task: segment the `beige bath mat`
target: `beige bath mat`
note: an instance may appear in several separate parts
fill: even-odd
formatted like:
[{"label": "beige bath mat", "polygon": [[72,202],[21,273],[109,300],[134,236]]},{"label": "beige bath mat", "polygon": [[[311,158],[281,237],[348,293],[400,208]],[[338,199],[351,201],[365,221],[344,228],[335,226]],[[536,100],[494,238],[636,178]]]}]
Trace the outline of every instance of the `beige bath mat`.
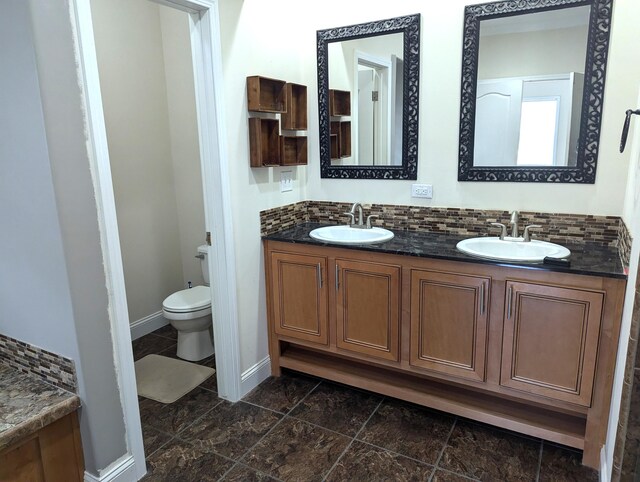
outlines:
[{"label": "beige bath mat", "polygon": [[135,367],[138,395],[167,404],[174,402],[184,395],[192,390],[215,373],[214,369],[185,361],[153,354],[145,357],[135,362]]}]

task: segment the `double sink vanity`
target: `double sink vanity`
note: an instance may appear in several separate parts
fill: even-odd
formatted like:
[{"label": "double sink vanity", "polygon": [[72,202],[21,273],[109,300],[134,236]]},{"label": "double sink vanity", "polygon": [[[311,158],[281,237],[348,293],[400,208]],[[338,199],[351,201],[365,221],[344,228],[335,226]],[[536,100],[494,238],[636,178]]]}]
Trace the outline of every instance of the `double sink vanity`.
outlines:
[{"label": "double sink vanity", "polygon": [[[360,226],[303,223],[264,237],[271,364],[275,376],[285,367],[405,400],[584,450],[584,464],[597,468],[606,431],[626,276],[614,247],[571,244],[571,263],[550,264],[497,260],[495,251],[488,257],[471,256],[460,249],[461,236]],[[479,236],[476,241],[488,240],[521,245],[535,243]],[[382,235],[388,238],[366,243],[367,232],[373,239]]]},{"label": "double sink vanity", "polygon": [[[296,218],[297,208],[284,206],[281,213],[263,213],[263,236],[272,374],[279,375],[283,367],[384,394],[583,450],[583,464],[600,469],[600,452],[606,436],[626,277],[618,251],[624,231],[611,216],[533,214],[526,219],[536,221],[521,231],[517,212],[511,214],[511,232],[499,222],[503,216],[472,209],[376,205],[375,216],[365,217],[358,203],[342,218],[345,207],[322,201],[304,201],[312,207]],[[503,0],[464,7],[457,182],[546,182],[544,193],[556,194],[562,183],[595,184],[612,6],[612,0],[555,0],[551,2]],[[416,180],[419,166],[418,138],[420,102],[420,14],[317,31],[320,178],[339,183],[352,179]],[[351,103],[348,112],[334,109],[337,92]],[[351,150],[333,149],[340,135],[350,137]],[[414,185],[415,193],[428,195],[431,186]],[[561,235],[557,229],[559,216],[565,218]],[[497,226],[500,235],[487,236]]]}]

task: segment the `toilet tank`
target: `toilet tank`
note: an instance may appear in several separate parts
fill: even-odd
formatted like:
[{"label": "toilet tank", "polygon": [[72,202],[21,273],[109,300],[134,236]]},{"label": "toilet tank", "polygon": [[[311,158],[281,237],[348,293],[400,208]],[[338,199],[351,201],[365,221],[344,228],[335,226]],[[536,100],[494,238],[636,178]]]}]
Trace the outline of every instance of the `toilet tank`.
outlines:
[{"label": "toilet tank", "polygon": [[198,255],[204,255],[200,260],[201,265],[201,269],[203,276],[206,287],[210,285],[210,281],[208,263],[208,245],[202,245],[197,248]]}]

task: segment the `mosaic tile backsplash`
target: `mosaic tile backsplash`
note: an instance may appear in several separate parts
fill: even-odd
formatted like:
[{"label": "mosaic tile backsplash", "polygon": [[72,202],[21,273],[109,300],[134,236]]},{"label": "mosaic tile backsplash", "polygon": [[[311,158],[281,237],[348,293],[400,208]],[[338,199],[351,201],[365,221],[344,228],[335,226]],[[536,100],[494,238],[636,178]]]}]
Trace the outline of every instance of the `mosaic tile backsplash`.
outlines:
[{"label": "mosaic tile backsplash", "polygon": [[73,361],[69,359],[40,348],[33,346],[0,333],[0,363],[36,377],[50,384],[73,393],[77,393],[77,382],[75,368]]},{"label": "mosaic tile backsplash", "polygon": [[[362,205],[366,215],[372,214],[380,216],[374,221],[374,225],[390,229],[454,234],[464,236],[471,236],[498,231],[488,226],[490,222],[508,223],[510,216],[508,211],[377,204]],[[543,226],[534,231],[536,239],[561,243],[592,243],[617,247],[625,251],[628,263],[628,252],[631,243],[626,227],[618,216],[603,216],[526,212],[520,212],[520,226],[535,224]],[[351,203],[316,201],[305,201],[261,212],[261,235],[268,235],[304,222],[332,223],[346,223],[347,218],[343,213],[350,210]],[[625,254],[621,252],[621,257],[625,260]]]},{"label": "mosaic tile backsplash", "polygon": [[624,267],[628,267],[630,263],[630,255],[631,251],[632,239],[629,231],[626,225],[622,219],[620,219],[620,222],[617,246],[619,250],[621,261]]}]

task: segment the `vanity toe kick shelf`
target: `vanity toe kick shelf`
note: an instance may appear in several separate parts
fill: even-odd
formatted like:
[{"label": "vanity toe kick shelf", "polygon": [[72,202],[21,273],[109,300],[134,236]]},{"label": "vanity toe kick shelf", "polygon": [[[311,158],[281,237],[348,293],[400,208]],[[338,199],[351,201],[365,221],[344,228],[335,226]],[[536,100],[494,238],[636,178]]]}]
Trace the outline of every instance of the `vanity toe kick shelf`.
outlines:
[{"label": "vanity toe kick shelf", "polygon": [[432,382],[366,364],[334,357],[299,346],[289,345],[280,356],[280,366],[337,382],[411,402],[471,419],[583,450],[586,425],[586,416],[574,415],[548,410],[520,403],[507,401],[501,398],[450,386],[442,383]]},{"label": "vanity toe kick shelf", "polygon": [[606,268],[611,253],[604,252],[601,260],[592,249],[584,260],[578,248],[573,251],[571,268],[496,264],[476,260],[447,247],[460,239],[397,232],[388,243],[342,247],[324,244],[308,236],[317,225],[302,225],[264,239],[271,368],[273,376],[288,368],[583,450],[583,464],[598,469],[608,423],[612,385],[626,280],[615,261]]}]

